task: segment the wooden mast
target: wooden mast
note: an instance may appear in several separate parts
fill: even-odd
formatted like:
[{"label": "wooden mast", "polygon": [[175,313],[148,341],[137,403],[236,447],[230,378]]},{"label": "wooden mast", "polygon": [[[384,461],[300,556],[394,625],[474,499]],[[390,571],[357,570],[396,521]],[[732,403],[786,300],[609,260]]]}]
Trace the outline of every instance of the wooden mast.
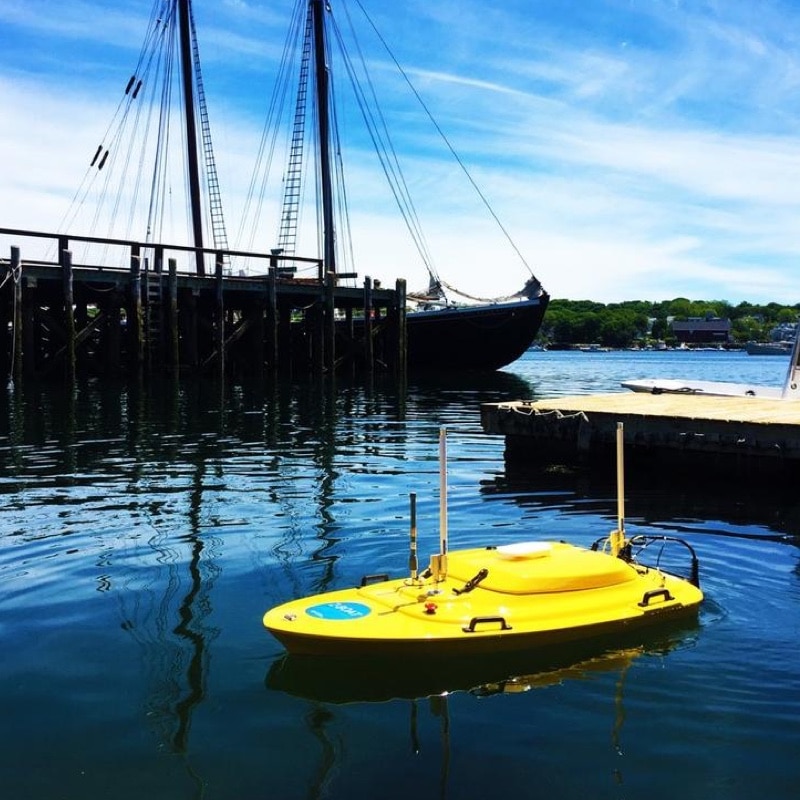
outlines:
[{"label": "wooden mast", "polygon": [[190,0],[178,0],[181,61],[182,81],[186,128],[187,157],[192,226],[195,251],[196,269],[198,275],[205,275],[203,252],[203,230],[195,116],[190,21]]},{"label": "wooden mast", "polygon": [[323,0],[310,0],[313,19],[316,89],[316,102],[317,106],[320,170],[320,178],[322,194],[323,232],[323,269],[325,273],[336,273],[335,252],[335,235],[330,156],[329,75],[326,60],[326,50]]}]

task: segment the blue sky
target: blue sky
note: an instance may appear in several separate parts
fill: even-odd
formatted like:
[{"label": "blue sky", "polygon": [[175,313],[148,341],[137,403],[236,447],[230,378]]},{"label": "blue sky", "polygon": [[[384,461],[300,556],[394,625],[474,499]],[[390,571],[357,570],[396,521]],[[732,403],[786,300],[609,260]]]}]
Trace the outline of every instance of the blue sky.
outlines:
[{"label": "blue sky", "polygon": [[[792,304],[800,301],[800,4],[770,0],[507,0],[361,1],[530,266],[553,297],[613,301],[678,297]],[[98,144],[102,140],[137,61],[153,4],[150,0],[5,0],[0,6],[0,145],[3,154],[0,226],[59,231]],[[257,224],[246,219],[246,198],[293,0],[193,0],[230,245],[266,250],[275,245],[277,207],[265,205]],[[528,274],[495,228],[425,121],[415,119],[383,52],[367,51],[376,87],[395,134],[395,143],[437,268],[446,281],[477,297],[497,296],[520,288]],[[379,192],[380,168],[359,151],[347,168],[357,271],[389,283],[405,275],[412,290],[426,285],[426,276],[398,223],[390,195]],[[80,235],[92,228],[91,193],[68,229]],[[169,240],[185,239],[185,225],[177,222]],[[341,24],[345,0],[332,0]],[[141,237],[141,232],[116,230],[113,235]],[[3,256],[14,240],[2,236]]]}]

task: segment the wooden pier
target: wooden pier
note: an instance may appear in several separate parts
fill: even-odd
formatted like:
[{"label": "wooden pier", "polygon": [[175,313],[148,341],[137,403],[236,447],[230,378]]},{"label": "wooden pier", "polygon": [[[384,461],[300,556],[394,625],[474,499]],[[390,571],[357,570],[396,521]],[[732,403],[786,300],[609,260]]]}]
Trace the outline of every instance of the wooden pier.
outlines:
[{"label": "wooden pier", "polygon": [[[331,373],[337,370],[389,370],[404,377],[406,366],[405,282],[399,279],[394,290],[382,289],[367,276],[360,288],[343,286],[339,281],[356,276],[324,274],[321,261],[279,255],[188,247],[0,228],[0,241],[11,241],[8,260],[0,256],[0,367],[13,376],[71,378],[78,374],[114,375],[129,372],[189,371],[231,375],[253,375],[271,370],[287,373]],[[110,254],[101,264],[73,259],[73,251],[100,247]],[[52,259],[25,258],[24,241],[34,250],[46,243],[55,254]],[[311,277],[297,277],[298,264],[306,268]],[[256,267],[240,270],[229,265],[245,262]],[[116,261],[124,266],[105,266]],[[208,269],[197,269],[207,261]]]},{"label": "wooden pier", "polygon": [[506,458],[517,463],[559,460],[592,461],[597,455],[605,458],[613,446],[617,421],[623,423],[626,449],[635,463],[654,465],[673,464],[691,471],[697,469],[705,472],[794,473],[800,470],[800,401],[749,397],[733,397],[622,392],[527,401],[485,404],[480,410],[484,432],[506,436]]}]

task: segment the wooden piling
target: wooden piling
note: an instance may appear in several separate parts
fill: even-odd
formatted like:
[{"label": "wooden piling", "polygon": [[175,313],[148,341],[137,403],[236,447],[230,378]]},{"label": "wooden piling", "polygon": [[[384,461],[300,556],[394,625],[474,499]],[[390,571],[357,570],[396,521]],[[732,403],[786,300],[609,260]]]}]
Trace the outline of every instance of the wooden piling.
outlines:
[{"label": "wooden piling", "polygon": [[335,368],[336,353],[335,340],[336,336],[335,323],[335,314],[334,291],[336,284],[336,277],[334,273],[327,272],[324,279],[324,311],[322,317],[323,330],[324,368],[331,375]]},{"label": "wooden piling", "polygon": [[182,305],[182,335],[181,340],[183,344],[181,354],[182,362],[188,367],[194,369],[199,366],[198,323],[198,290],[190,289],[184,293]]},{"label": "wooden piling", "polygon": [[61,250],[60,255],[62,270],[64,314],[63,313],[65,337],[64,352],[66,377],[69,383],[73,383],[76,375],[76,331],[74,315],[72,253],[68,250]]},{"label": "wooden piling", "polygon": [[322,374],[325,366],[324,347],[324,307],[323,302],[317,300],[306,312],[307,327],[310,332],[309,342],[310,348],[307,369],[316,374]]},{"label": "wooden piling", "polygon": [[129,300],[127,326],[129,338],[129,351],[132,362],[131,367],[140,368],[144,362],[144,318],[142,302],[141,279],[141,264],[140,249],[139,245],[132,245],[130,253],[130,265]]},{"label": "wooden piling", "polygon": [[15,382],[21,381],[23,370],[23,310],[22,287],[23,287],[21,253],[20,248],[12,245],[10,262],[11,276],[13,283],[12,340],[12,376]]},{"label": "wooden piling", "polygon": [[177,260],[171,257],[168,261],[168,313],[169,343],[168,354],[166,362],[172,370],[178,370],[180,362],[178,315]]},{"label": "wooden piling", "polygon": [[146,350],[149,370],[153,370],[168,363],[166,354],[167,346],[165,331],[165,317],[163,283],[164,263],[164,249],[160,246],[155,246],[154,251],[152,268],[145,260],[146,290],[145,294],[146,306],[146,324],[145,328]]},{"label": "wooden piling", "polygon": [[214,346],[216,350],[218,359],[217,366],[217,372],[220,377],[224,376],[225,362],[225,310],[224,297],[223,274],[224,261],[222,254],[217,252],[215,262],[215,335]]},{"label": "wooden piling", "polygon": [[277,270],[274,266],[269,269],[267,281],[267,325],[266,360],[270,369],[274,371],[278,368],[279,362],[279,313],[277,299]]},{"label": "wooden piling", "polygon": [[281,303],[278,307],[278,367],[281,372],[286,375],[291,375],[294,362],[294,345],[292,333],[292,312],[290,306]]},{"label": "wooden piling", "polygon": [[393,308],[395,321],[395,350],[394,367],[396,375],[401,378],[405,379],[407,367],[407,337],[406,294],[406,281],[399,278],[396,282],[396,303]]},{"label": "wooden piling", "polygon": [[104,367],[107,374],[113,376],[118,375],[122,370],[122,354],[121,349],[122,327],[122,318],[121,309],[122,301],[118,293],[114,292],[103,305],[106,313],[105,326],[105,342]]},{"label": "wooden piling", "polygon": [[37,310],[33,289],[29,284],[27,278],[23,278],[24,283],[22,291],[22,320],[21,325],[23,354],[22,352],[23,372],[26,377],[31,377],[35,375],[36,371],[37,343]]},{"label": "wooden piling", "polygon": [[267,336],[266,337],[265,302],[265,298],[259,297],[253,300],[252,306],[248,311],[247,321],[251,329],[249,336],[249,341],[251,345],[249,349],[253,354],[254,367],[260,375],[263,373],[266,361],[265,356]]},{"label": "wooden piling", "polygon": [[364,318],[364,356],[366,369],[370,374],[374,369],[374,355],[372,331],[373,327],[372,284],[371,277],[367,276],[364,280],[363,296]]}]

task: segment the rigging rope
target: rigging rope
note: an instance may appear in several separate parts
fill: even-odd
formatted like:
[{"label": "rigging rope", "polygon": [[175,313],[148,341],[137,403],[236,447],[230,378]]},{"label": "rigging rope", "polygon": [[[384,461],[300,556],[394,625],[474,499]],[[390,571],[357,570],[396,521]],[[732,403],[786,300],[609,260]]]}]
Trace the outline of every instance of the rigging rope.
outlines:
[{"label": "rigging rope", "polygon": [[[178,100],[181,43],[177,0],[155,0],[144,41],[136,65],[99,146],[93,152],[90,164],[59,227],[62,231],[73,227],[91,196],[97,198],[87,219],[90,236],[103,224],[103,237],[114,237],[117,229],[124,228],[123,237],[142,239],[148,242],[163,241],[172,216],[172,183],[178,176],[179,166],[168,150],[179,144],[173,135],[173,127],[185,113],[184,103]],[[227,247],[218,182],[206,110],[193,17],[190,12],[189,32],[195,100],[200,113],[199,141],[191,147],[203,147],[206,172],[202,174],[209,199],[201,205],[216,246]],[[182,158],[187,206],[190,196],[186,159]],[[183,154],[187,152],[185,123],[180,130],[184,137]],[[183,217],[189,226],[188,241],[192,241],[191,218]],[[85,245],[96,256],[98,245]],[[101,257],[106,264],[109,256],[106,251]]]},{"label": "rigging rope", "polygon": [[457,163],[504,235],[510,245],[532,277],[534,277],[534,273],[508,232],[494,211],[488,200],[477,185],[469,171],[454,149],[446,135],[435,119],[408,76],[399,63],[393,53],[359,0],[355,0],[370,25],[391,59],[414,95]]},{"label": "rigging rope", "polygon": [[[326,27],[332,33],[327,39],[326,63],[332,71],[334,67],[331,51],[335,48],[342,74],[351,85],[355,104],[364,122],[367,134],[394,199],[421,259],[431,278],[428,295],[435,293],[446,301],[445,290],[479,303],[516,298],[523,294],[490,300],[474,297],[452,287],[440,278],[396,150],[359,40],[351,13],[357,7],[404,81],[454,158],[458,166],[533,279],[533,272],[463,163],[359,0],[353,9],[343,0],[338,9],[344,14],[335,19],[329,4],[324,9]],[[279,129],[278,121],[287,117],[291,59],[300,64],[310,7],[308,0],[296,0],[295,7],[280,64],[246,201],[241,230],[248,224],[252,240],[260,226],[255,222],[250,223],[257,187],[261,190],[257,203],[257,217],[261,215]],[[336,102],[331,102],[331,171],[339,229],[334,239],[339,264],[354,262],[353,239],[351,235],[348,198],[345,182],[345,169]],[[321,220],[319,174],[316,170],[317,219]],[[318,141],[308,148],[309,163],[313,152],[319,165]],[[330,82],[331,100],[337,89],[332,78]],[[303,180],[302,189],[314,185]],[[317,225],[317,234],[321,236],[321,226]],[[322,243],[318,242],[318,252],[322,252]],[[290,152],[287,134],[286,153]],[[269,156],[264,170],[266,152]],[[295,120],[298,112],[294,105]]]},{"label": "rigging rope", "polygon": [[[295,7],[285,41],[274,88],[271,96],[252,174],[237,235],[237,241],[246,242],[246,248],[252,251],[262,215],[278,139],[281,118],[287,107],[287,96],[289,92],[292,62],[297,62],[296,55],[305,25],[307,0],[296,0]],[[258,179],[261,175],[260,185]]]},{"label": "rigging rope", "polygon": [[[101,201],[96,206],[90,227],[89,234],[93,233],[97,226],[102,209],[102,197],[107,195],[111,179],[112,155],[117,152],[122,140],[122,134],[128,122],[130,112],[135,102],[137,109],[137,119],[141,111],[140,93],[158,47],[159,40],[163,39],[164,21],[170,17],[171,0],[157,0],[152,9],[144,42],[138,57],[135,69],[128,82],[110,122],[58,227],[63,231],[72,227],[93,188],[98,181],[102,171],[104,179],[100,188]],[[112,220],[117,217],[113,213]]]},{"label": "rigging rope", "polygon": [[343,35],[334,19],[332,24],[349,79],[355,95],[358,106],[387,181],[403,218],[426,268],[433,281],[439,282],[439,277],[430,251],[407,183],[401,169],[399,160],[390,135],[388,126],[367,67],[366,60],[359,44],[348,8],[344,5],[345,13],[357,53],[363,83],[369,88],[369,98],[366,94],[345,44]]},{"label": "rigging rope", "polygon": [[[202,75],[198,41],[192,7],[189,5],[189,17],[192,54],[192,62],[197,93],[196,101],[200,117],[201,141],[205,164],[203,175],[206,190],[208,221],[212,234],[215,249],[228,250],[227,232],[225,224],[215,158],[213,148],[209,116],[205,96],[205,90]],[[224,260],[229,261],[227,255]]]}]

